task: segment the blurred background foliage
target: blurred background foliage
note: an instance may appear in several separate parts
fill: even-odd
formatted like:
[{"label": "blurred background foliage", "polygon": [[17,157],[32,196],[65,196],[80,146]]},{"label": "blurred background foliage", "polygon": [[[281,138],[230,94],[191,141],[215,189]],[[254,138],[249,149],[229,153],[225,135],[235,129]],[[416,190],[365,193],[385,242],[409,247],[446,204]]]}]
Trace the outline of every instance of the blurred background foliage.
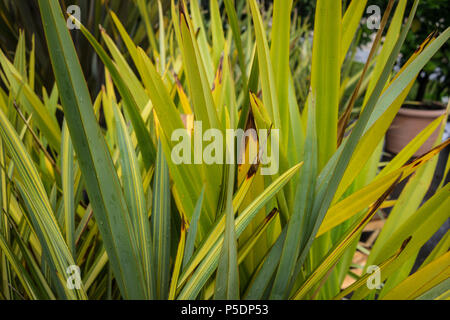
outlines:
[{"label": "blurred background foliage", "polygon": [[[404,46],[402,47],[399,65],[403,65],[417,48],[417,44],[422,42],[428,35],[435,31],[442,32],[450,25],[450,1],[434,0],[421,0],[417,12],[410,31],[407,36]],[[450,47],[447,42],[424,68],[408,96],[408,100],[421,101],[427,100],[434,101],[441,101],[448,98],[450,85],[449,67]],[[315,1],[301,0],[295,1],[298,14],[302,18],[309,21],[314,19]],[[375,34],[374,30],[369,30],[363,20],[360,26],[362,33],[358,45],[364,45],[371,41],[371,37]],[[367,6],[376,5],[380,7],[382,13],[383,13],[389,1],[387,0],[369,0]],[[410,10],[413,1],[408,1],[406,10]],[[267,4],[273,2],[270,0],[265,0]],[[344,0],[344,6],[350,2]]]},{"label": "blurred background foliage", "polygon": [[[27,41],[27,48],[31,48],[33,34],[35,38],[37,54],[36,53],[37,84],[50,89],[54,82],[45,41],[41,19],[36,1],[2,0],[0,4],[0,48],[12,57],[15,51],[19,36],[19,30],[24,30]],[[149,49],[149,41],[146,35],[146,27],[137,7],[137,0],[104,0],[100,1],[78,0],[59,0],[63,8],[73,4],[81,7],[82,21],[98,40],[102,42],[98,25],[106,29],[108,33],[115,35],[120,47],[121,42],[116,31],[111,28],[111,20],[108,14],[109,9],[116,12],[137,45]],[[439,0],[422,0],[418,8],[416,17],[402,49],[398,64],[402,66],[417,48],[417,44],[422,42],[429,34],[436,30],[441,33],[450,23],[450,2]],[[450,49],[447,42],[424,68],[417,80],[408,97],[409,100],[422,101],[426,100],[441,101],[448,99],[450,85],[449,66]],[[312,27],[314,23],[315,1],[303,0],[294,0],[294,7],[293,14],[299,18],[297,28],[291,28],[298,33],[293,39],[291,55],[300,57],[292,62],[292,69],[303,67],[303,71],[306,75],[310,74],[308,67],[313,43],[305,43],[309,36],[312,41]],[[72,32],[78,53],[84,52],[80,62],[84,71],[91,92],[96,92],[101,88],[98,79],[104,79],[104,70],[103,65],[86,39],[80,33]],[[377,30],[369,30],[365,23],[366,13],[363,17],[360,26],[360,36],[356,39],[358,47],[369,44]],[[158,10],[156,1],[150,1],[148,9],[154,31],[158,30]],[[309,83],[308,77],[299,77],[296,86],[300,93],[299,100],[304,101]],[[368,5],[379,5],[382,14],[389,0],[369,0]],[[245,0],[236,0],[237,12],[245,17]],[[261,0],[269,16],[273,5],[273,0]],[[208,14],[209,0],[201,0],[207,22]],[[162,0],[163,10],[169,15],[170,0]],[[362,68],[363,64],[356,63],[350,71],[357,72]],[[343,0],[343,5],[346,9],[350,1]],[[409,1],[407,11],[413,2]],[[225,11],[222,3],[221,12]],[[300,56],[297,51],[302,51]]]},{"label": "blurred background foliage", "polygon": [[[36,46],[36,83],[38,87],[42,85],[51,89],[54,83],[54,79],[49,58],[48,50],[45,44],[45,36],[37,1],[1,0],[0,5],[0,49],[7,53],[10,58],[14,56],[20,33],[19,29],[24,31],[28,50],[31,50],[33,38]],[[112,22],[108,13],[111,9],[116,13],[136,43],[144,48],[148,47],[148,40],[144,23],[139,12],[136,0],[104,0],[100,1],[82,0],[59,0],[64,11],[71,5],[78,5],[81,10],[81,21],[99,41],[102,41],[99,28],[100,24],[108,33],[118,35],[112,27]],[[103,65],[90,44],[80,32],[72,32],[72,36],[91,93],[100,91],[102,81],[98,81],[104,78],[104,69]],[[158,10],[156,1],[150,1],[148,9],[154,30],[158,29]],[[162,0],[163,9],[167,11],[170,5],[170,1]]]}]

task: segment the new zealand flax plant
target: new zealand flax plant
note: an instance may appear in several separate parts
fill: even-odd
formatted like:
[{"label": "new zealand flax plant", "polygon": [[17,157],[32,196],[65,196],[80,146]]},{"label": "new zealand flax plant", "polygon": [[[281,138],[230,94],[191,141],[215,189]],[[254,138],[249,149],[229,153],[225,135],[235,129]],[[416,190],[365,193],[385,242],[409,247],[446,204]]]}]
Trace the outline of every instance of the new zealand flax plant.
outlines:
[{"label": "new zealand flax plant", "polygon": [[[359,28],[368,0],[337,1],[317,0],[311,52],[307,24],[298,23],[292,0],[274,0],[272,8],[264,8],[256,1],[210,0],[207,11],[196,1],[127,1],[130,12],[136,12],[135,23],[121,21],[107,1],[92,1],[99,12],[106,12],[109,27],[85,27],[86,21],[67,16],[57,0],[37,0],[43,30],[30,30],[43,35],[38,47],[48,47],[48,56],[37,55],[37,42],[27,47],[26,34],[15,29],[18,39],[15,53],[0,51],[0,203],[0,299],[344,299],[448,299],[449,232],[413,274],[411,270],[421,248],[448,219],[450,212],[450,185],[441,182],[436,192],[424,202],[437,162],[437,155],[450,141],[441,142],[447,114],[435,120],[388,163],[380,162],[384,136],[422,68],[449,38],[450,30],[428,36],[397,73],[393,68],[420,1],[416,0],[406,13],[406,0],[389,1],[364,69],[350,73]],[[191,164],[174,162],[173,151],[178,143],[172,134],[187,127],[189,136],[196,136],[200,120],[203,130],[266,129],[268,138],[250,134],[243,145],[248,158],[252,149],[279,150],[278,171],[271,175],[262,175],[265,163],[234,164],[233,160]],[[372,247],[362,247],[359,242],[363,230],[375,216],[382,216],[383,227]],[[36,58],[51,63],[55,85],[37,87]],[[80,61],[93,49],[92,58],[103,62],[104,72],[88,72],[95,84],[88,87]],[[412,156],[436,129],[440,133],[433,149],[412,161]],[[359,276],[350,271],[356,251],[368,257]],[[72,38],[84,38],[91,47],[77,52]],[[390,198],[390,192],[402,181],[407,182],[399,198]],[[350,286],[343,283],[349,274],[356,278]],[[80,27],[69,32],[67,19]],[[387,218],[380,213],[385,208],[392,208]],[[135,30],[143,30],[147,42]],[[276,147],[270,137],[279,136]]]}]

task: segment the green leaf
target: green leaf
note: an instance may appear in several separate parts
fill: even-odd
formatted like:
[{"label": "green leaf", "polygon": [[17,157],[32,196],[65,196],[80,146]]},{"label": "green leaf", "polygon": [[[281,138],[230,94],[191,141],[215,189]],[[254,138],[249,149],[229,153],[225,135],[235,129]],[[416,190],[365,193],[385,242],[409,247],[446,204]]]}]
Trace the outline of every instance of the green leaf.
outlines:
[{"label": "green leaf", "polygon": [[28,296],[33,299],[37,299],[38,295],[35,291],[36,289],[30,276],[21,263],[16,259],[16,255],[14,253],[9,247],[6,240],[0,232],[0,248],[5,255],[12,267],[20,282],[23,286]]},{"label": "green leaf", "polygon": [[[68,267],[75,264],[69,249],[66,244],[52,209],[47,195],[38,172],[26,150],[22,142],[1,109],[0,112],[0,134],[5,146],[13,161],[18,174],[18,178],[16,183],[29,211],[31,221],[45,252],[48,257],[47,261],[55,272],[53,275],[55,280],[59,281],[59,286],[63,288],[63,291],[67,298],[72,299],[87,299],[86,294],[83,289],[73,291],[68,289],[63,278]],[[61,278],[57,278],[59,274]]]},{"label": "green leaf", "polygon": [[360,219],[353,224],[336,243],[320,264],[307,278],[302,285],[293,296],[294,299],[301,299],[323,279],[337,263],[339,259],[345,251],[360,235],[365,226],[367,225],[376,213],[381,205],[401,179],[401,174],[389,188],[372,206],[368,213],[367,213]]},{"label": "green leaf", "polygon": [[[450,272],[450,252],[447,253],[429,264],[425,267],[407,278],[382,298],[385,300],[413,300],[427,293],[436,296],[448,290],[449,278]],[[430,291],[433,287],[438,285],[443,282],[447,283],[446,287],[441,288],[439,293],[431,293]],[[428,296],[424,296],[422,299],[426,298]]]},{"label": "green leaf", "polygon": [[310,98],[314,99],[317,107],[317,134],[320,138],[318,142],[318,153],[319,169],[323,168],[326,163],[335,151],[337,143],[337,126],[339,102],[340,76],[341,20],[341,1],[336,1],[318,0],[316,6],[311,77],[311,81],[312,97],[310,94]]},{"label": "green leaf", "polygon": [[139,265],[137,248],[133,245],[135,243],[132,226],[126,204],[112,160],[105,142],[95,118],[89,93],[76,53],[73,43],[67,28],[66,23],[58,3],[50,0],[39,0],[39,5],[42,17],[51,59],[68,127],[71,134],[74,149],[78,157],[81,170],[86,183],[86,187],[94,212],[115,277],[123,295],[126,298],[142,299],[148,296],[145,289],[144,280],[141,267]]},{"label": "green leaf", "polygon": [[170,220],[170,199],[169,174],[167,165],[162,148],[161,143],[159,143],[158,148],[156,167],[154,175],[154,182],[152,216],[153,255],[157,262],[156,269],[156,299],[167,299],[168,295],[169,285],[170,257]]},{"label": "green leaf", "polygon": [[[411,237],[411,241],[399,257],[392,264],[387,267],[381,275],[380,282],[388,277],[395,272],[412,256],[417,254],[420,249],[426,242],[442,225],[449,217],[450,199],[450,184],[447,184],[433,195],[430,199],[393,233],[389,239],[384,245],[382,251],[372,259],[373,264],[377,264],[384,260],[389,256],[392,255],[405,239]],[[352,296],[352,299],[361,299],[369,294],[368,288],[362,287]]]},{"label": "green leaf", "polygon": [[[209,278],[215,270],[218,264],[218,259],[224,238],[222,233],[221,236],[215,241],[214,245],[184,286],[177,299],[183,300],[188,299],[194,299]],[[263,206],[289,181],[302,165],[302,162],[284,173],[268,187],[239,215],[235,221],[236,237],[238,238]],[[186,280],[189,273],[185,272],[184,280]],[[182,278],[182,283],[184,283]]]},{"label": "green leaf", "polygon": [[[154,161],[156,153],[154,145],[149,132],[146,127],[139,110],[138,103],[135,99],[136,98],[130,90],[127,85],[124,77],[122,77],[118,69],[98,42],[89,32],[84,26],[80,24],[81,31],[96,51],[110,73],[113,80],[116,85],[118,90],[122,97],[128,115],[132,122],[145,164],[147,169],[154,164]],[[105,32],[103,28],[101,32]]]},{"label": "green leaf", "polygon": [[201,211],[204,195],[204,187],[197,202],[190,222],[189,228],[187,232],[186,246],[185,247],[183,261],[183,270],[187,264],[190,260],[194,251],[195,241],[197,234],[198,222],[200,217]]},{"label": "green leaf", "polygon": [[367,0],[352,0],[346,11],[342,20],[342,24],[341,37],[342,35],[340,55],[341,65],[345,59],[348,50],[355,36],[357,28],[359,27],[362,16],[366,8]]},{"label": "green leaf", "polygon": [[74,166],[73,147],[67,125],[64,121],[63,128],[61,151],[61,163],[62,176],[61,174],[64,206],[65,228],[65,233],[67,244],[73,256],[75,256],[75,214],[74,191]]},{"label": "green leaf", "polygon": [[50,113],[39,98],[33,91],[31,87],[19,72],[7,59],[0,49],[0,62],[5,72],[5,74],[9,82],[11,92],[12,92],[19,103],[31,114],[32,114],[36,124],[50,144],[54,149],[59,149],[61,141],[61,136],[58,125],[55,118]]},{"label": "green leaf", "polygon": [[293,279],[295,267],[299,253],[304,242],[304,237],[313,218],[311,212],[314,195],[317,171],[318,152],[317,147],[316,122],[316,106],[312,103],[308,109],[308,118],[307,135],[305,141],[303,158],[305,162],[300,173],[300,177],[298,181],[293,212],[287,226],[287,232],[279,264],[270,296],[271,299],[285,299],[289,296],[288,285]]},{"label": "green leaf", "polygon": [[234,211],[232,201],[234,182],[234,165],[227,166],[228,172],[227,186],[226,203],[226,223],[224,239],[219,260],[216,279],[214,299],[219,300],[239,300],[239,277],[237,257],[237,239],[235,231],[234,218]]},{"label": "green leaf", "polygon": [[117,140],[120,152],[120,159],[122,172],[123,188],[131,220],[134,227],[134,233],[136,236],[136,242],[135,246],[139,248],[141,261],[146,279],[147,289],[151,296],[154,296],[154,284],[153,273],[154,263],[152,260],[152,243],[150,231],[150,223],[148,217],[146,201],[145,200],[141,174],[134,148],[130,136],[127,131],[125,121],[117,106],[113,103],[113,107],[116,123]]},{"label": "green leaf", "polygon": [[289,138],[289,92],[290,68],[289,64],[290,50],[290,32],[291,20],[292,0],[277,0],[274,2],[273,15],[273,24],[271,34],[271,40],[270,55],[273,66],[274,76],[278,102],[280,109],[280,120],[281,124],[285,124],[281,127],[283,133],[282,136],[287,138],[283,139],[284,145],[287,149]]},{"label": "green leaf", "polygon": [[254,25],[256,38],[256,44],[258,55],[259,68],[263,99],[264,106],[276,128],[280,129],[282,128],[281,123],[280,113],[274,73],[272,63],[270,57],[268,43],[265,35],[264,28],[260,12],[255,0],[248,0],[250,7]]}]

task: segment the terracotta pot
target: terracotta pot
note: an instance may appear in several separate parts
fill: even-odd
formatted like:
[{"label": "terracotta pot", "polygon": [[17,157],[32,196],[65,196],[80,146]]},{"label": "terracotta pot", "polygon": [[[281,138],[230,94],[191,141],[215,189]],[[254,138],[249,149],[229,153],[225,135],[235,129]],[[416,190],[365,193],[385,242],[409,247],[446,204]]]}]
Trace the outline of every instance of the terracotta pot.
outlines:
[{"label": "terracotta pot", "polygon": [[[428,125],[434,120],[445,113],[446,109],[434,110],[426,110],[414,109],[401,107],[386,135],[386,150],[395,154],[397,154]],[[439,128],[436,129],[436,130],[414,155],[414,157],[422,155],[431,149],[438,136]]]}]

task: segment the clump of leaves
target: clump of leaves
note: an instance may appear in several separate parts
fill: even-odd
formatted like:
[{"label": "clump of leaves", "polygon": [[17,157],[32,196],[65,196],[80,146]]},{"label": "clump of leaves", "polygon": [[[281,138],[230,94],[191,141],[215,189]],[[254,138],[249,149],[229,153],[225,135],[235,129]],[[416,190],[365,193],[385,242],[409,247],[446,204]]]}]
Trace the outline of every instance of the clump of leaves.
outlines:
[{"label": "clump of leaves", "polygon": [[[237,11],[233,0],[211,0],[207,20],[197,1],[171,3],[170,15],[164,13],[162,3],[158,1],[158,30],[145,49],[135,43],[114,11],[108,12],[115,34],[100,28],[101,43],[83,24],[78,32],[84,36],[105,66],[105,78],[99,91],[91,97],[66,20],[58,1],[38,0],[39,8],[56,84],[51,92],[39,95],[35,89],[34,46],[27,58],[24,39],[21,35],[13,62],[1,51],[0,128],[1,197],[0,242],[0,298],[11,299],[340,299],[351,294],[353,299],[378,298],[447,298],[448,233],[415,274],[409,275],[420,248],[450,216],[450,186],[441,184],[435,194],[422,205],[435,168],[437,155],[450,141],[440,143],[447,113],[430,124],[388,164],[379,163],[384,135],[422,68],[450,37],[450,29],[426,38],[394,77],[392,69],[414,18],[418,4],[416,0],[403,23],[407,1],[390,1],[367,64],[357,75],[348,76],[348,54],[367,1],[352,0],[344,13],[340,1],[317,0],[315,16],[310,80],[310,88],[303,99],[297,98],[298,80],[306,73],[290,69],[297,52],[291,45],[299,24],[291,23],[293,0],[276,0],[272,9],[262,12],[256,0],[249,0]],[[203,129],[279,129],[279,174],[261,176],[261,164],[175,164],[171,156],[173,131],[191,127],[194,120],[202,121]],[[359,238],[366,225],[384,207],[394,207],[372,248],[357,247]],[[356,250],[366,252],[367,262],[362,274],[351,286],[341,289]],[[414,161],[408,160],[436,129],[440,132],[434,148]],[[83,284],[74,291],[67,283],[69,266],[79,265]],[[381,287],[368,289],[366,267],[379,266]],[[410,177],[399,199],[388,199],[392,188]],[[150,21],[145,1],[137,1],[139,13],[144,21]],[[256,139],[245,140],[246,152],[267,142]],[[60,126],[56,118],[57,110],[64,111],[64,124]],[[119,37],[127,50],[118,48]],[[356,121],[350,124],[351,113],[356,114]],[[104,117],[104,127],[99,125],[100,114]],[[379,51],[381,36],[386,38]],[[385,28],[390,15],[393,21]]]}]

